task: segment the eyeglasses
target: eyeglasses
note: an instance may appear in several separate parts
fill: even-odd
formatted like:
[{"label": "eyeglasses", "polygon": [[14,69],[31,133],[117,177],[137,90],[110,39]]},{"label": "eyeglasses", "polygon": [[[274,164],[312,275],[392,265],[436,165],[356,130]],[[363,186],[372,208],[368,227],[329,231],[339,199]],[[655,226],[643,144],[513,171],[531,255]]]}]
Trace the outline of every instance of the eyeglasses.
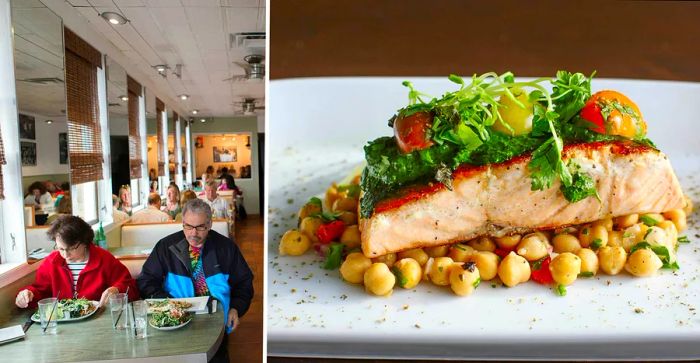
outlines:
[{"label": "eyeglasses", "polygon": [[79,244],[72,247],[65,248],[59,248],[55,242],[53,249],[58,251],[61,252],[68,253],[73,251],[79,248],[80,246]]},{"label": "eyeglasses", "polygon": [[203,224],[204,225],[192,226],[188,224],[184,223],[183,224],[183,229],[185,230],[189,230],[196,229],[197,232],[203,232],[209,229],[209,227],[208,226]]}]

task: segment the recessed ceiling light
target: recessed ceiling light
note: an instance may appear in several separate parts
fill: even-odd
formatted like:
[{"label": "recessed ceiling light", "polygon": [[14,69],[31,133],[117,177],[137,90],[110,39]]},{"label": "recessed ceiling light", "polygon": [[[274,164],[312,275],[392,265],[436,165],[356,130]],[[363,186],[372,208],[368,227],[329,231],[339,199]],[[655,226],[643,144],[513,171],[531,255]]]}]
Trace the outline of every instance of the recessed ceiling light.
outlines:
[{"label": "recessed ceiling light", "polygon": [[119,99],[123,101],[128,101],[128,96],[124,95],[121,95],[120,97],[119,95]]},{"label": "recessed ceiling light", "polygon": [[192,110],[191,113],[195,115],[198,114],[199,111],[195,109],[196,110]]},{"label": "recessed ceiling light", "polygon": [[205,120],[207,119],[203,118],[199,120],[201,121],[200,122],[204,123],[207,121]]},{"label": "recessed ceiling light", "polygon": [[161,73],[165,72],[168,68],[168,66],[166,65],[156,65],[152,67],[154,68],[160,73]]},{"label": "recessed ceiling light", "polygon": [[125,24],[130,21],[120,14],[113,12],[104,12],[99,15],[102,17],[111,24],[114,25],[121,25]]},{"label": "recessed ceiling light", "polygon": [[51,120],[46,120],[45,122],[48,124],[52,124],[54,122]]},{"label": "recessed ceiling light", "polygon": [[179,98],[182,100],[187,100],[189,97],[190,96],[186,94],[183,94],[179,95]]}]

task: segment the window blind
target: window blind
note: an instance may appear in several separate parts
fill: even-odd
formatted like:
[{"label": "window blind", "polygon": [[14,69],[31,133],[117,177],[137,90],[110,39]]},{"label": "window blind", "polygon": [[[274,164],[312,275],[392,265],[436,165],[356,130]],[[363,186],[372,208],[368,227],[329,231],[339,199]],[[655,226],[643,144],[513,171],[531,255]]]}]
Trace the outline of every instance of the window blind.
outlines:
[{"label": "window blind", "polygon": [[0,200],[4,199],[4,194],[3,173],[3,169],[2,165],[6,165],[6,161],[4,151],[4,146],[2,140],[2,132],[0,129]]},{"label": "window blind", "polygon": [[140,84],[129,76],[127,75],[128,104],[129,146],[130,168],[130,179],[137,179],[142,177],[142,169],[143,161],[141,155],[141,140],[139,124],[140,117],[139,112],[139,98],[142,93],[142,88]]},{"label": "window blind", "polygon": [[175,167],[174,169],[176,174],[181,174],[181,170],[178,168],[176,154],[177,156],[177,133],[176,126],[179,119],[179,115],[175,112],[173,112],[173,127],[172,131],[173,139],[173,154],[175,157]]},{"label": "window blind", "polygon": [[102,68],[101,55],[98,51],[68,29],[64,27],[65,44],[66,88],[67,98],[68,144],[70,163],[71,183],[75,185],[103,179],[103,155],[100,132],[98,95],[97,88],[97,67]]}]

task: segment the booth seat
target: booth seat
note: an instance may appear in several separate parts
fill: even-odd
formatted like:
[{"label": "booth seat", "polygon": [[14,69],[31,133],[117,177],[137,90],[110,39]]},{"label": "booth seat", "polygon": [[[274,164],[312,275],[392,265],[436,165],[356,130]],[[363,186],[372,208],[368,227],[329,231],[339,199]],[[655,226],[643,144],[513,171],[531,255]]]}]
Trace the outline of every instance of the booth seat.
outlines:
[{"label": "booth seat", "polygon": [[[182,230],[182,222],[171,221],[173,222],[149,223],[138,224],[128,223],[123,224],[121,230],[121,247],[143,246],[145,248],[152,248],[161,239],[171,234]],[[229,236],[228,225],[227,221],[223,219],[214,219],[212,223],[212,229],[225,236]]]},{"label": "booth seat", "polygon": [[50,252],[53,250],[54,243],[49,238],[46,233],[50,226],[32,226],[25,229],[26,233],[27,247],[27,252],[40,248],[43,248],[45,251]]}]

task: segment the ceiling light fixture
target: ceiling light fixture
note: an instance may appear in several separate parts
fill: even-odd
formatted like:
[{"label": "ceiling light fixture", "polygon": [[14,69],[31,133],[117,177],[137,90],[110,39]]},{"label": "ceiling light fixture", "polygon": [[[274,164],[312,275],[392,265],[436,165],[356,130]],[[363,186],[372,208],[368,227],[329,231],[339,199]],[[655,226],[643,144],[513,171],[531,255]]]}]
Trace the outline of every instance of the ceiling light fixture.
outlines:
[{"label": "ceiling light fixture", "polygon": [[178,96],[181,100],[187,100],[189,97],[190,96],[186,94],[182,94]]},{"label": "ceiling light fixture", "polygon": [[166,71],[170,68],[166,65],[162,64],[158,65],[153,66],[153,67],[159,74],[165,78],[167,76]]},{"label": "ceiling light fixture", "polygon": [[191,113],[195,115],[199,113],[199,110],[195,109],[196,110],[192,110]]},{"label": "ceiling light fixture", "polygon": [[130,21],[120,14],[113,12],[104,12],[100,14],[100,16],[113,25],[121,25],[125,24]]},{"label": "ceiling light fixture", "polygon": [[207,119],[203,118],[199,120],[201,121],[200,122],[204,123],[207,121],[205,120]]},{"label": "ceiling light fixture", "polygon": [[128,96],[124,95],[122,95],[118,97],[120,100],[124,101],[128,101]]},{"label": "ceiling light fixture", "polygon": [[53,121],[49,119],[49,120],[44,121],[48,124],[52,124],[53,122]]}]

